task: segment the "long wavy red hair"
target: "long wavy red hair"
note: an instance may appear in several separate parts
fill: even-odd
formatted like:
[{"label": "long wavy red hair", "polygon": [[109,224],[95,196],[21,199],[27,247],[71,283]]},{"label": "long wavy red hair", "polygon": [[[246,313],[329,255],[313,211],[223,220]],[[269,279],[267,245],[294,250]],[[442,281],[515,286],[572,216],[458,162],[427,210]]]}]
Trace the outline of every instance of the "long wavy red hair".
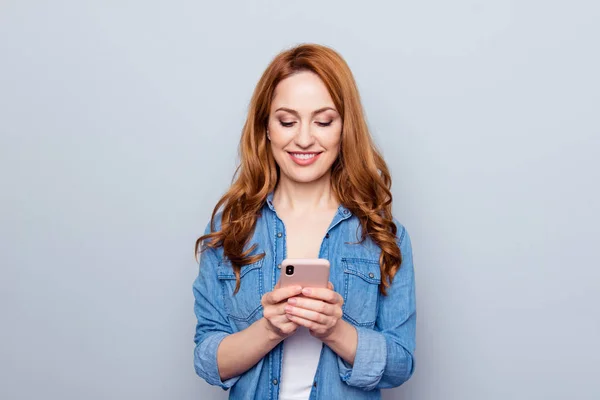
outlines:
[{"label": "long wavy red hair", "polygon": [[[257,244],[243,251],[251,238],[257,219],[269,193],[276,188],[279,172],[266,136],[266,128],[274,90],[280,81],[299,71],[310,71],[319,76],[326,86],[342,120],[343,125],[339,158],[332,165],[331,184],[336,199],[359,218],[362,228],[361,242],[368,236],[381,248],[380,259],[381,278],[380,291],[385,294],[401,264],[402,258],[396,239],[397,228],[393,221],[392,212],[391,178],[385,161],[375,147],[367,126],[356,83],[350,69],[342,57],[331,48],[316,44],[302,44],[282,52],[273,59],[261,77],[255,89],[250,103],[239,146],[240,163],[236,170],[232,185],[215,206],[211,220],[211,232],[198,238],[195,247],[196,256],[203,243],[212,249],[222,246],[225,257],[231,262],[237,280],[236,293],[240,286],[240,267],[255,262],[264,257],[264,253],[252,255]],[[215,229],[215,217],[222,207],[220,231]]]}]

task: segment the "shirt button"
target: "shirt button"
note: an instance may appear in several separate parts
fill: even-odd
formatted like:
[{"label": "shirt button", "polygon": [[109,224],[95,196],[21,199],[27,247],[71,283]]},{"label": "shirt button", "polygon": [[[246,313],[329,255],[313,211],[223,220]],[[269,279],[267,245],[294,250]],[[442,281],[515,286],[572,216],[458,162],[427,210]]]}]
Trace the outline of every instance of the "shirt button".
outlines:
[{"label": "shirt button", "polygon": [[316,388],[317,387],[317,383],[318,382],[314,381],[313,386],[314,387]]},{"label": "shirt button", "polygon": [[278,264],[277,267],[279,269],[281,269],[281,264]]},{"label": "shirt button", "polygon": [[278,380],[277,379],[273,379],[272,381],[273,385],[277,385],[278,384]]},{"label": "shirt button", "polygon": [[328,232],[325,236],[327,238],[331,237],[330,236]]},{"label": "shirt button", "polygon": [[278,238],[281,238],[282,237],[282,233],[280,232],[278,232],[277,235]]},{"label": "shirt button", "polygon": [[369,277],[372,278],[374,278],[374,274],[373,273],[369,273]]}]

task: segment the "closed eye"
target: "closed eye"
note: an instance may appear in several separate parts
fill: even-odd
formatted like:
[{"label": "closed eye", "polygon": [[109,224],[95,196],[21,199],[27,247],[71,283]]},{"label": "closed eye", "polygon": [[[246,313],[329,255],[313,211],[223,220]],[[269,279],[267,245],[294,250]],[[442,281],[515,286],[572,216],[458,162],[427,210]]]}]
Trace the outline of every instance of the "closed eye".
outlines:
[{"label": "closed eye", "polygon": [[284,127],[289,127],[293,126],[295,122],[288,122],[280,121],[280,124]]},{"label": "closed eye", "polygon": [[317,122],[318,125],[322,127],[326,127],[330,125],[334,121],[332,120],[328,122]]}]

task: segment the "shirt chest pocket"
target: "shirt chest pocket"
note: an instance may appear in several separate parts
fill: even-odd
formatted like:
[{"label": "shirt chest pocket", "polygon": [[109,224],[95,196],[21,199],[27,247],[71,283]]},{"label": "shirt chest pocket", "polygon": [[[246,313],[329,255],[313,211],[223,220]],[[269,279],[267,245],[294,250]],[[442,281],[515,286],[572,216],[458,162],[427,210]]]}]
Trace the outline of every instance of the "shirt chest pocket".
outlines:
[{"label": "shirt chest pocket", "polygon": [[377,318],[379,293],[379,285],[381,281],[381,275],[379,262],[371,260],[344,258],[342,264],[344,271],[344,303],[342,308],[345,318],[350,322],[356,325],[361,326],[373,327]]},{"label": "shirt chest pocket", "polygon": [[232,266],[228,263],[220,263],[217,268],[217,274],[222,290],[226,310],[229,316],[240,330],[248,326],[255,318],[261,306],[261,300],[263,293],[262,267],[264,258],[255,263],[242,266],[240,273],[240,288],[235,295],[236,279]]}]

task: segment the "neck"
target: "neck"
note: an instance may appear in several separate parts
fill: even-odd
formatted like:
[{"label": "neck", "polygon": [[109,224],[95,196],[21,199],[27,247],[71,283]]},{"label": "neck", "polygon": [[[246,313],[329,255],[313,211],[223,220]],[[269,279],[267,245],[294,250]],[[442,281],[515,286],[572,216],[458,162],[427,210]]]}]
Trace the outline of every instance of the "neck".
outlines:
[{"label": "neck", "polygon": [[332,190],[330,180],[330,173],[328,173],[316,181],[308,183],[301,183],[292,181],[288,178],[282,175],[274,192],[273,201],[277,209],[288,209],[294,212],[301,212],[337,208],[338,202]]}]

